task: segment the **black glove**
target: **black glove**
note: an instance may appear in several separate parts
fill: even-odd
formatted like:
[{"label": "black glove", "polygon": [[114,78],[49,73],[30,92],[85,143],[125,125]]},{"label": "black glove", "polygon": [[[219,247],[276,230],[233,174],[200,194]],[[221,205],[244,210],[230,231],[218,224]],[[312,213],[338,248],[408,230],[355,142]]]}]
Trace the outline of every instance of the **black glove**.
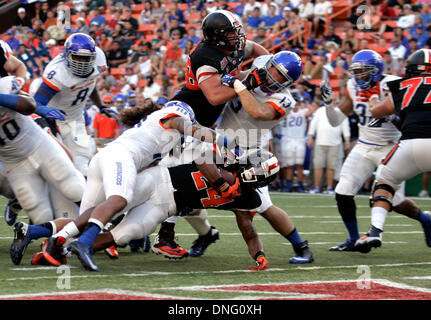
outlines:
[{"label": "black glove", "polygon": [[251,90],[256,88],[266,81],[267,74],[265,69],[258,69],[256,68],[251,72],[243,82],[243,83],[247,88],[247,90]]}]

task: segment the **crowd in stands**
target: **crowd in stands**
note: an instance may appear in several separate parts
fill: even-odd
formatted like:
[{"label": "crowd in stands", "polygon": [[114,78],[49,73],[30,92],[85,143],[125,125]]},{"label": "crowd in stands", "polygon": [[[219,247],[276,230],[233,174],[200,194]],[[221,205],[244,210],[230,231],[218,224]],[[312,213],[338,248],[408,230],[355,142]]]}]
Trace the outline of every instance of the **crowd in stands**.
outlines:
[{"label": "crowd in stands", "polygon": [[[203,17],[217,9],[229,10],[241,18],[248,38],[262,44],[267,48],[275,47],[275,52],[282,49],[296,51],[303,59],[304,69],[302,78],[296,88],[298,100],[304,107],[316,110],[321,106],[318,84],[322,79],[330,81],[335,93],[335,103],[342,101],[346,94],[345,86],[349,77],[348,67],[355,52],[362,49],[372,49],[381,54],[384,60],[384,72],[402,76],[404,63],[409,54],[418,48],[431,48],[431,8],[427,0],[379,0],[365,1],[350,9],[346,18],[329,17],[339,8],[349,6],[354,0],[237,0],[233,1],[221,0],[190,0],[177,2],[170,0],[66,0],[51,8],[47,1],[39,1],[30,5],[35,6],[35,16],[30,17],[24,5],[18,9],[14,25],[1,36],[28,68],[28,84],[40,77],[46,64],[62,51],[62,46],[69,33],[79,32],[88,33],[105,52],[109,66],[98,86],[102,96],[109,96],[108,103],[131,106],[127,101],[132,96],[145,103],[159,103],[171,97],[184,81],[187,56],[193,48],[203,37],[200,28]],[[350,120],[351,141],[357,137],[356,117],[352,116]]]}]

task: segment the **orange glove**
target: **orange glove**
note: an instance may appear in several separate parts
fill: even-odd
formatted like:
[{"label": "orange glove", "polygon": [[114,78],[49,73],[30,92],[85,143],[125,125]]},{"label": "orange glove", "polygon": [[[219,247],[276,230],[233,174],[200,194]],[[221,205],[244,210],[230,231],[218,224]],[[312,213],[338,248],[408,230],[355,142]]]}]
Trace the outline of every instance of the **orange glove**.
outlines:
[{"label": "orange glove", "polygon": [[240,183],[239,185],[239,178],[236,178],[234,185],[230,185],[227,181],[222,184],[218,189],[219,192],[223,198],[234,198],[242,195],[241,194],[239,190]]},{"label": "orange glove", "polygon": [[261,255],[257,257],[256,262],[256,267],[249,267],[249,270],[260,271],[261,271],[267,268],[268,267],[268,263],[264,255]]}]

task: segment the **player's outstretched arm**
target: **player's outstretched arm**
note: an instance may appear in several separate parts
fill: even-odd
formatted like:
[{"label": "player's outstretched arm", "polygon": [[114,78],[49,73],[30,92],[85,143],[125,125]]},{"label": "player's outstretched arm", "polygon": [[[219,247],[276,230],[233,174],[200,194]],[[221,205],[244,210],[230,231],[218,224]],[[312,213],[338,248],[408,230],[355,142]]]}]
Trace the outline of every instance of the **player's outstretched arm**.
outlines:
[{"label": "player's outstretched arm", "polygon": [[0,94],[0,105],[6,108],[13,110],[22,114],[28,115],[34,113],[38,114],[46,118],[64,120],[64,114],[60,110],[52,108],[45,106],[36,106],[34,99],[29,96],[25,95],[7,94]]},{"label": "player's outstretched arm", "polygon": [[[230,75],[225,75],[221,80],[223,85],[228,86],[234,89],[241,101],[243,107],[254,119],[259,120],[272,120],[278,117],[279,115],[275,109],[270,105],[266,103],[262,103],[258,101],[248,89],[246,85],[238,79]],[[256,79],[256,83],[252,86],[256,87],[260,85]],[[256,76],[259,80],[259,75],[257,72]]]},{"label": "player's outstretched arm", "polygon": [[353,106],[352,99],[348,98],[337,108],[333,107],[332,96],[332,89],[328,81],[323,81],[320,83],[320,87],[322,94],[322,100],[324,101],[327,115],[330,124],[334,127],[339,126],[344,120],[353,110]]}]

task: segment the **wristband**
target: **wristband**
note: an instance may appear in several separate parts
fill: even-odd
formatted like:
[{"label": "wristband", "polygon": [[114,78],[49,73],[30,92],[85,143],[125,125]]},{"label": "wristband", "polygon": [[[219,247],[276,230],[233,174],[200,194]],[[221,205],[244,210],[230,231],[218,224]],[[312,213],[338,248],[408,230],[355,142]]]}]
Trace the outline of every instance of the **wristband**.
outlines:
[{"label": "wristband", "polygon": [[222,177],[220,177],[220,178],[216,180],[213,184],[215,188],[220,189],[220,187],[224,186],[222,185],[228,182]]},{"label": "wristband", "polygon": [[265,257],[265,256],[264,252],[260,251],[259,251],[255,254],[254,259],[256,260],[261,256]]},{"label": "wristband", "polygon": [[240,81],[239,80],[235,80],[234,83],[234,89],[237,94],[238,94],[243,91],[247,89],[245,85]]}]

